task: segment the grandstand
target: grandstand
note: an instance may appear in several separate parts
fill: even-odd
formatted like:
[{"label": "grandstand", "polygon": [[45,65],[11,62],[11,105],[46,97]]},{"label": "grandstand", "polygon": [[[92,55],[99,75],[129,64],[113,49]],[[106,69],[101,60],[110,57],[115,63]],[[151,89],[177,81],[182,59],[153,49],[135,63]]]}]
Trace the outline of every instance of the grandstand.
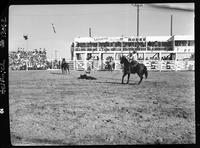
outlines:
[{"label": "grandstand", "polygon": [[178,35],[172,36],[159,36],[133,37],[81,37],[75,38],[71,46],[72,58],[74,62],[74,69],[79,70],[83,70],[84,68],[85,61],[92,65],[95,70],[100,70],[105,68],[106,62],[105,58],[109,56],[113,57],[115,64],[115,71],[121,68],[119,62],[119,58],[122,54],[127,55],[134,50],[138,51],[137,52],[137,60],[142,63],[143,63],[147,66],[149,70],[194,70],[194,36]]}]

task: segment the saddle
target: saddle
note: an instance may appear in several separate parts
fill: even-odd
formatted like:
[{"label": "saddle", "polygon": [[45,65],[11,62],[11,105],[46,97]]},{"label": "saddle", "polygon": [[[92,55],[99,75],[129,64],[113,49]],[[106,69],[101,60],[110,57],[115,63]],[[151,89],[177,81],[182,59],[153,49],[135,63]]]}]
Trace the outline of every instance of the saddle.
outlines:
[{"label": "saddle", "polygon": [[139,63],[135,60],[132,60],[130,63],[131,63],[131,66],[132,64],[135,68]]},{"label": "saddle", "polygon": [[139,63],[136,61],[134,60],[130,62],[131,66],[129,66],[129,68],[127,70],[128,73],[135,73],[136,69],[136,67]]}]

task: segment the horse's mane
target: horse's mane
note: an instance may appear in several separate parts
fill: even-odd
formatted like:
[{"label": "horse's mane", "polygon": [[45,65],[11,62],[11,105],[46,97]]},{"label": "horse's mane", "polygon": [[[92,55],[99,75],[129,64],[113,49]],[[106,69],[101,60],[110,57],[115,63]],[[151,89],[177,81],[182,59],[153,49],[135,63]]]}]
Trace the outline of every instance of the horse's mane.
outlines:
[{"label": "horse's mane", "polygon": [[125,56],[122,56],[121,59],[122,61],[122,59],[129,63],[129,62]]},{"label": "horse's mane", "polygon": [[[138,62],[133,60],[134,61],[129,62],[125,56],[122,56],[123,60],[123,62],[124,62],[128,63],[132,65],[139,64]],[[122,59],[121,58],[121,60],[122,60]]]}]

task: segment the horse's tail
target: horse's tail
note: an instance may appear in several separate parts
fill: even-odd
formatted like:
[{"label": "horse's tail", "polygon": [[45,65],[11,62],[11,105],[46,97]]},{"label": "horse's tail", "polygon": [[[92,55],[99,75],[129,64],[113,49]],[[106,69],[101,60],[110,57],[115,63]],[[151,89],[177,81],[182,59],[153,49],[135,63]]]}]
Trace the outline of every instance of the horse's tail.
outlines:
[{"label": "horse's tail", "polygon": [[145,77],[147,80],[148,74],[148,72],[146,66],[144,68]]}]

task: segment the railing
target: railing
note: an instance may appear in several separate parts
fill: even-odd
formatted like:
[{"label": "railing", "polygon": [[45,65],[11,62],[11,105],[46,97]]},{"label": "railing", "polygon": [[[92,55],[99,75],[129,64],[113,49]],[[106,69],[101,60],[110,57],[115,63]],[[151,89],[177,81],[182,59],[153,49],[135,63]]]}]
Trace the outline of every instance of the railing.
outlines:
[{"label": "railing", "polygon": [[[193,61],[183,61],[167,60],[138,60],[139,63],[143,63],[147,68],[150,71],[178,71],[187,70],[185,71],[190,70],[195,70],[195,62]],[[121,70],[121,65],[119,60],[115,60],[115,70]]]},{"label": "railing", "polygon": [[75,63],[75,70],[84,70],[85,69],[85,65],[83,64],[85,64],[83,60],[79,60],[75,61],[74,65]]},{"label": "railing", "polygon": [[[184,71],[195,70],[195,61],[193,60],[155,60],[138,60],[139,63],[143,63],[147,68],[150,71]],[[101,70],[105,70],[106,64],[106,60],[93,60],[86,61],[82,60],[78,60],[72,61],[74,60],[67,60],[69,61],[65,61],[70,64],[69,65],[70,70],[81,70],[81,71],[86,69],[87,70],[88,68],[94,71]],[[115,66],[115,70],[122,70],[122,65],[120,64],[120,60],[114,60]],[[30,68],[29,66],[28,70]],[[85,65],[86,64],[88,65]]]},{"label": "railing", "polygon": [[[147,68],[150,71],[181,71],[185,70],[186,71],[191,70],[195,70],[195,62],[193,61],[185,61],[167,60],[138,60],[139,63],[143,63]],[[97,60],[99,61],[94,61],[92,64],[92,61],[86,61],[87,67],[90,66],[91,70],[101,70],[105,69],[106,64],[106,60]],[[85,66],[85,62],[82,60],[77,60],[79,61],[75,61],[75,70],[84,70]],[[120,63],[120,60],[115,60],[115,70],[122,70],[122,67]]]},{"label": "railing", "polygon": [[[110,46],[106,47],[75,47],[75,51],[122,51],[120,50],[126,51],[137,50],[137,47],[133,46],[126,46],[120,47],[122,46],[113,47],[109,47]],[[139,47],[139,51],[164,51],[162,50],[167,51],[172,51],[172,47],[166,47],[162,46],[158,47],[152,47],[146,46],[148,47],[144,46],[146,47]]]},{"label": "railing", "polygon": [[144,63],[148,70],[157,71],[173,71],[190,70],[194,70],[195,68],[195,66],[194,61],[185,61],[169,60],[146,60],[142,61],[139,61],[140,63]]}]

